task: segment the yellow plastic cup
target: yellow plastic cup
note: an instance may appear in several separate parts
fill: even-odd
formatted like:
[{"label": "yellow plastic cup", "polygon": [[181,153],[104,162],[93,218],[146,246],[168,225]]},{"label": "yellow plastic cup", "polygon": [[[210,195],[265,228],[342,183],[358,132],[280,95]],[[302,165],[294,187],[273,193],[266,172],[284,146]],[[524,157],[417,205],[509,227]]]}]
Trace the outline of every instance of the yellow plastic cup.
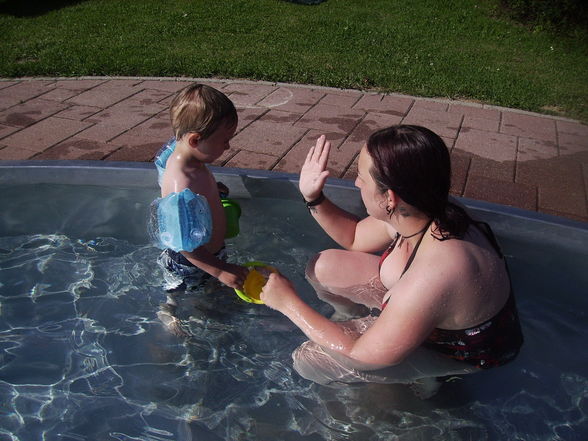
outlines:
[{"label": "yellow plastic cup", "polygon": [[277,269],[276,268],[261,262],[253,261],[243,265],[251,268],[243,286],[243,290],[235,289],[236,294],[243,300],[250,303],[263,304],[263,302],[260,298],[261,292],[267,280],[260,272],[255,269],[255,267],[262,267],[277,273]]}]

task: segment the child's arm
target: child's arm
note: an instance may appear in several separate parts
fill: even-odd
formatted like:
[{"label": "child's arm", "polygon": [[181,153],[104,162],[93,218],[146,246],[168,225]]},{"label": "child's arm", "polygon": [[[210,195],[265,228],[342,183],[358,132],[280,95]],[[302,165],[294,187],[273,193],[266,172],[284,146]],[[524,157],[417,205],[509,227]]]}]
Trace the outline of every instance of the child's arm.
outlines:
[{"label": "child's arm", "polygon": [[202,246],[191,252],[180,251],[192,264],[216,278],[222,283],[232,288],[241,289],[249,271],[246,267],[229,263],[217,258],[214,254],[210,253],[205,247]]}]

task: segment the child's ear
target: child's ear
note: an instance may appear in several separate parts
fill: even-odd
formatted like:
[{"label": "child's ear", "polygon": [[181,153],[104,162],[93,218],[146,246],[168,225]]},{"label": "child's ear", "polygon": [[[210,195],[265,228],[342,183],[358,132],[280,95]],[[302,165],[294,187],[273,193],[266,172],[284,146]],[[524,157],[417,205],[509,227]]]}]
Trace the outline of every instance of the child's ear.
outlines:
[{"label": "child's ear", "polygon": [[201,139],[201,137],[200,133],[196,132],[191,132],[187,134],[188,137],[187,142],[188,140],[188,145],[192,148],[198,148],[198,145]]}]

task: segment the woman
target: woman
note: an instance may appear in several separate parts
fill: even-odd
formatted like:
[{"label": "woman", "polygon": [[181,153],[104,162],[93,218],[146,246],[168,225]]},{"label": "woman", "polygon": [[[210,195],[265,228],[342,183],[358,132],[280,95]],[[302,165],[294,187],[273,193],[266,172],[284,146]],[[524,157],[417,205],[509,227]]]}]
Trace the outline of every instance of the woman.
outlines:
[{"label": "woman", "polygon": [[[357,183],[369,217],[359,220],[327,200],[322,192],[328,173],[326,169],[330,146],[323,135],[310,150],[301,171],[299,187],[312,215],[324,230],[345,250],[324,250],[308,264],[306,273],[318,296],[336,309],[331,321],[320,315],[301,300],[290,282],[280,274],[271,274],[261,296],[266,305],[283,313],[310,338],[293,353],[295,369],[304,377],[319,383],[332,385],[361,382],[396,383],[424,383],[438,376],[469,373],[504,364],[515,358],[522,343],[522,336],[505,261],[488,225],[471,220],[466,211],[448,200],[450,184],[450,162],[448,150],[440,137],[424,127],[412,126],[394,126],[373,133],[359,154]],[[340,321],[345,318],[367,314],[370,309],[379,313],[358,320]]]}]

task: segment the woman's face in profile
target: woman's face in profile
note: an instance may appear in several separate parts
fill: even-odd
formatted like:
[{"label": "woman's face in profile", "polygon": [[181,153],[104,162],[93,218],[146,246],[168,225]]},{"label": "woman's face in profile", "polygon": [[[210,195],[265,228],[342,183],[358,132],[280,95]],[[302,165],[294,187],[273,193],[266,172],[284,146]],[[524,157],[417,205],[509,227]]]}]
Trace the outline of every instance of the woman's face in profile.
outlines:
[{"label": "woman's face in profile", "polygon": [[385,194],[380,193],[370,172],[373,164],[373,160],[367,151],[365,144],[360,151],[358,163],[358,174],[354,184],[360,189],[361,196],[367,212],[370,215],[378,219],[387,219],[385,210],[386,206],[386,199]]}]

